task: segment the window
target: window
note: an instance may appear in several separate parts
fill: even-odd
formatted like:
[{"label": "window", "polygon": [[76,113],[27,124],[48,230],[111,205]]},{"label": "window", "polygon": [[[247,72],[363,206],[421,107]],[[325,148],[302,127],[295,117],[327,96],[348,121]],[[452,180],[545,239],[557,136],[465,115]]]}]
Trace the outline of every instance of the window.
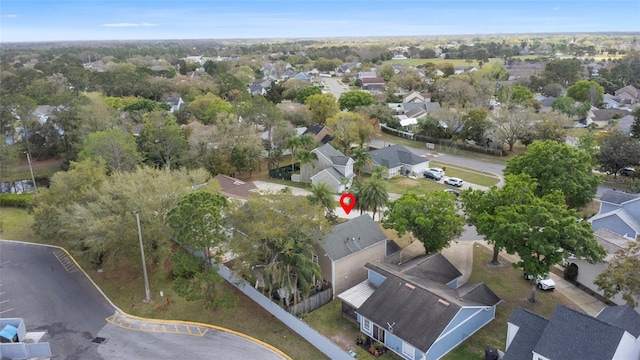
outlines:
[{"label": "window", "polygon": [[413,359],[415,355],[415,350],[412,346],[405,342],[403,342],[402,354],[407,356],[411,359]]},{"label": "window", "polygon": [[312,261],[317,264],[318,262],[318,256],[314,254],[313,256],[312,254]]},{"label": "window", "polygon": [[371,332],[371,321],[365,318],[363,320],[363,329],[366,333],[370,334]]}]

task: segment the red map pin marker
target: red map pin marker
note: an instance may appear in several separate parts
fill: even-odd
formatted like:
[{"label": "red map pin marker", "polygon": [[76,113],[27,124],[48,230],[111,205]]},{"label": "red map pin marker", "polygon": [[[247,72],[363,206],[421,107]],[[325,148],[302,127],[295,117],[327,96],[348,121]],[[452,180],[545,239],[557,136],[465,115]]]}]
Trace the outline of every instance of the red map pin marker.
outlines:
[{"label": "red map pin marker", "polygon": [[349,193],[344,193],[340,198],[339,202],[346,214],[348,215],[353,208],[355,207],[356,201],[355,196]]}]

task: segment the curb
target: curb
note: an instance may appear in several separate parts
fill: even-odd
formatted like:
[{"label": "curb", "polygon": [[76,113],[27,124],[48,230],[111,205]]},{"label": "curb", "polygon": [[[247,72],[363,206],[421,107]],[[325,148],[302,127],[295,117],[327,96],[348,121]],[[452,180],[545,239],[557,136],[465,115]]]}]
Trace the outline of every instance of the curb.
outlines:
[{"label": "curb", "polygon": [[176,320],[165,320],[141,317],[129,314],[123,311],[113,303],[91,278],[75,259],[65,248],[55,245],[35,243],[15,240],[0,239],[0,241],[4,241],[24,244],[29,245],[41,246],[58,249],[64,251],[92,284],[115,310],[123,316],[132,319],[156,323],[182,324],[189,325],[200,326],[232,334],[241,337],[268,348],[279,355],[288,360],[292,360],[293,359],[279,349],[269,344],[245,334],[229,329],[210,324],[196,322]]}]

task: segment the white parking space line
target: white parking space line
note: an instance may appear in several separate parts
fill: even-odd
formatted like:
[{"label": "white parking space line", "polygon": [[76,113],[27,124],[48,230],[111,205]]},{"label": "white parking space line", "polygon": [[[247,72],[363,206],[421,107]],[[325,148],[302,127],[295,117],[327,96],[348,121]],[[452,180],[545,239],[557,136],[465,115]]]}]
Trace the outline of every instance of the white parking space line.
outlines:
[{"label": "white parking space line", "polygon": [[10,301],[9,299],[1,301],[0,300],[0,304],[2,304],[6,303]]},{"label": "white parking space line", "polygon": [[13,308],[9,308],[11,309],[8,309],[0,311],[0,314],[2,314],[13,310]]}]

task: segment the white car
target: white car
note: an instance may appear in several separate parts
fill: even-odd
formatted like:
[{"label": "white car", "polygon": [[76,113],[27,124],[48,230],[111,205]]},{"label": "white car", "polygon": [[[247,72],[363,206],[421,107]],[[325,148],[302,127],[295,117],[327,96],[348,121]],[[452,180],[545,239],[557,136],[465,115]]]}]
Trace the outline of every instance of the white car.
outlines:
[{"label": "white car", "polygon": [[458,178],[451,177],[444,180],[444,183],[448,185],[459,187],[462,187],[463,183],[463,180]]},{"label": "white car", "polygon": [[[546,274],[544,275],[537,275],[536,278],[536,285],[539,289],[544,290],[554,290],[555,288],[555,282],[549,277],[550,276]],[[524,277],[526,280],[530,280],[534,277],[531,275],[525,274]]]},{"label": "white car", "polygon": [[439,168],[430,168],[426,170],[437,174],[441,177],[443,177],[445,175],[445,171],[443,169]]}]

